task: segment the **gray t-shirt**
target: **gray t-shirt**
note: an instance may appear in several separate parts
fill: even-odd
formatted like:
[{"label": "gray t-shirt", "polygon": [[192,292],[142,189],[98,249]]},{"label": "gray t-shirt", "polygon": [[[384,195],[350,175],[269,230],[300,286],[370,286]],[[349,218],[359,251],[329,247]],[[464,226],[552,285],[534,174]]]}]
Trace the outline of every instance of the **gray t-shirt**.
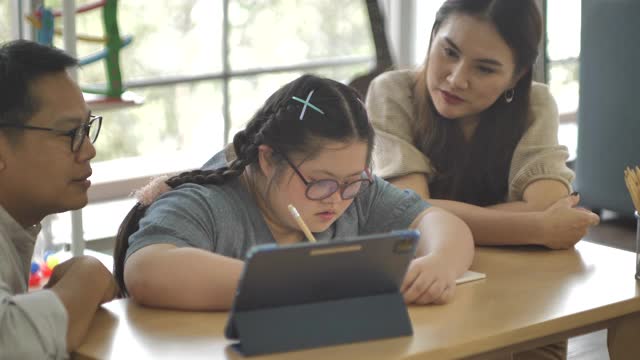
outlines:
[{"label": "gray t-shirt", "polygon": [[[233,179],[221,185],[208,185],[184,184],[162,195],[152,203],[139,223],[139,230],[130,236],[127,257],[139,249],[152,244],[167,243],[182,247],[196,247],[237,259],[245,259],[248,249],[255,245],[271,243],[275,241],[253,197],[242,184],[239,179]],[[399,189],[380,178],[375,177],[372,186],[358,196],[346,210],[326,231],[313,234],[317,239],[330,241],[341,238],[406,229],[421,212],[430,206],[412,191]],[[202,169],[214,169],[226,166],[225,154],[221,151],[204,165]]]}]

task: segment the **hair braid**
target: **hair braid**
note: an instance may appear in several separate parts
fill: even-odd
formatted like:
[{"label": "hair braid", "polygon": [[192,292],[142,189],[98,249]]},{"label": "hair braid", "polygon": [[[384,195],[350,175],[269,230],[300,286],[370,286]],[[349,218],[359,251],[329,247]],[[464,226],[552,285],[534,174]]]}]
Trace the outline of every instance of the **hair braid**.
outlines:
[{"label": "hair braid", "polygon": [[243,173],[246,167],[257,161],[258,153],[258,146],[262,141],[261,131],[268,122],[273,119],[273,112],[271,116],[262,116],[264,120],[254,122],[244,130],[238,132],[234,137],[233,143],[236,154],[236,159],[232,160],[228,166],[213,170],[204,170],[198,169],[181,173],[166,180],[166,184],[172,188],[189,183],[204,185],[209,184],[219,185],[224,183],[228,180],[239,176]]}]

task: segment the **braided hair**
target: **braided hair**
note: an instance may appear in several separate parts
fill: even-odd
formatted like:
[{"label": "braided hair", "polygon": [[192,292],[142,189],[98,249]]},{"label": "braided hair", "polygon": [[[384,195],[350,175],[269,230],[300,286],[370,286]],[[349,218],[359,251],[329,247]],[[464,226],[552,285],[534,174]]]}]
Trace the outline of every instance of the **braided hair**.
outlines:
[{"label": "braided hair", "polygon": [[[243,130],[239,131],[233,138],[233,147],[237,157],[225,167],[212,170],[193,170],[176,175],[164,181],[168,189],[175,189],[184,184],[221,185],[242,175],[246,168],[257,166],[259,145],[266,145],[274,149],[273,160],[279,164],[284,164],[284,157],[292,153],[301,153],[311,157],[320,150],[322,141],[335,141],[346,142],[354,140],[365,142],[367,146],[367,166],[370,162],[373,146],[374,132],[359,94],[353,89],[336,81],[311,75],[304,75],[283,86],[268,98],[263,105],[254,115]],[[114,275],[121,290],[121,296],[128,296],[124,280],[125,257],[129,246],[128,238],[139,229],[139,222],[154,199],[146,203],[138,202],[130,211],[121,224],[117,233],[114,254]],[[313,95],[312,104],[322,111],[306,109],[307,104],[302,101],[293,101],[294,97],[299,100],[306,97],[311,91]]]}]

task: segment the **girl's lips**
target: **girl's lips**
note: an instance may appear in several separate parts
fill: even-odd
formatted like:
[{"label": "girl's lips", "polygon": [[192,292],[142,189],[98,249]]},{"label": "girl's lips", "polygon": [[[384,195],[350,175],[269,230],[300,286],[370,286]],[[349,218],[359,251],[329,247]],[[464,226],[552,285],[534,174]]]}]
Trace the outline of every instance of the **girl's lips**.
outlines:
[{"label": "girl's lips", "polygon": [[336,217],[336,213],[332,211],[326,211],[324,212],[316,213],[316,217],[317,216],[324,221],[329,221]]}]

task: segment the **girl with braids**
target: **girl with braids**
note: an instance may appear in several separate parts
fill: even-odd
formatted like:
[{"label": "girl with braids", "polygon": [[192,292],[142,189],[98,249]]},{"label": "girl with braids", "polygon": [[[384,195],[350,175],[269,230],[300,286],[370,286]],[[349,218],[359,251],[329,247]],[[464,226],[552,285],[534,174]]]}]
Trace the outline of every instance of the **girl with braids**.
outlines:
[{"label": "girl with braids", "polygon": [[243,130],[235,135],[232,146],[217,154],[200,169],[167,179],[156,180],[140,191],[139,201],[125,219],[118,233],[115,254],[115,276],[122,289],[138,302],[148,306],[198,310],[225,310],[231,306],[247,251],[253,245],[269,243],[287,244],[304,241],[304,236],[287,210],[288,203],[294,205],[319,241],[410,228],[418,229],[421,233],[418,255],[410,265],[402,290],[407,303],[442,303],[452,299],[456,280],[472,264],[473,242],[467,225],[450,213],[430,206],[413,192],[399,190],[369,172],[373,140],[373,131],[362,103],[353,89],[332,80],[305,75],[285,85],[268,99]]},{"label": "girl with braids", "polygon": [[374,152],[375,173],[401,188],[414,190],[424,199],[457,215],[470,226],[476,243],[481,245],[536,244],[555,249],[570,248],[585,235],[590,226],[597,224],[600,219],[595,214],[575,207],[580,199],[577,193],[569,195],[574,174],[565,164],[568,154],[566,147],[557,144],[558,116],[556,105],[546,85],[532,82],[532,65],[535,61],[542,28],[541,17],[534,0],[446,0],[438,11],[430,36],[429,50],[423,66],[416,70],[401,70],[384,73],[373,81],[368,91],[367,109],[376,132],[376,148]]}]

